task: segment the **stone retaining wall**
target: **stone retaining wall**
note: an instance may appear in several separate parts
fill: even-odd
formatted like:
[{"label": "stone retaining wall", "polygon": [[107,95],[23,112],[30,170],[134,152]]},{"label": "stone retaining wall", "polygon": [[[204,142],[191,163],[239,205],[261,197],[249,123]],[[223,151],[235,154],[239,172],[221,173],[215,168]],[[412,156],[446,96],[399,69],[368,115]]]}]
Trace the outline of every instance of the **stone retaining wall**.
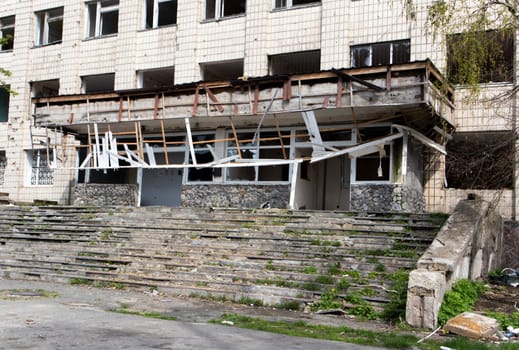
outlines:
[{"label": "stone retaining wall", "polygon": [[289,185],[218,185],[212,184],[210,185],[187,185],[183,186],[181,198],[182,206],[187,207],[223,207],[246,208],[259,208],[263,202],[270,202],[272,208],[288,208],[289,203],[290,189]]},{"label": "stone retaining wall", "polygon": [[487,276],[488,272],[501,266],[503,235],[503,222],[501,218],[488,202],[480,200],[462,200],[458,204],[449,218],[439,232],[431,245],[417,263],[417,269],[411,272],[409,278],[406,314],[406,321],[411,325],[416,327],[436,329],[438,314],[445,292],[450,289],[453,283],[459,279],[476,279]]},{"label": "stone retaining wall", "polygon": [[138,201],[137,202],[138,192],[137,185],[129,184],[93,184],[89,183],[87,184],[77,184],[74,189],[73,198],[73,205],[84,206],[86,205],[91,206],[136,206]]},{"label": "stone retaining wall", "polygon": [[351,190],[350,205],[352,211],[393,211],[416,212],[423,212],[425,207],[424,197],[422,191],[410,187],[397,184],[351,184]]}]

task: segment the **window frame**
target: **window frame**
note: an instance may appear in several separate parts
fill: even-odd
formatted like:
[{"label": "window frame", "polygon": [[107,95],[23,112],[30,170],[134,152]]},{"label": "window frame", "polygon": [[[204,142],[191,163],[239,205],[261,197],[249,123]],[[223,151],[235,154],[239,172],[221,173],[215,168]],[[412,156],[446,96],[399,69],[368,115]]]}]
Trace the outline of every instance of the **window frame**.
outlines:
[{"label": "window frame", "polygon": [[[215,141],[216,137],[214,132],[194,132],[192,135],[192,139],[195,144],[193,145],[195,156],[195,158],[197,153],[207,152],[211,153],[209,149],[203,145],[210,144],[214,150],[215,145]],[[210,184],[214,184],[219,176],[215,172],[215,168],[205,168],[212,171],[212,180],[190,180],[190,173],[193,171],[197,171],[202,170],[195,167],[187,167],[183,174],[183,184],[199,185]],[[187,143],[187,139],[188,135],[186,133],[186,140],[184,162],[186,164],[192,164],[193,159],[192,159],[189,145]],[[194,139],[201,136],[205,136],[208,141],[202,144],[196,144],[196,142],[204,142],[199,140]],[[205,162],[200,164],[206,164]]]},{"label": "window frame", "polygon": [[[61,43],[63,38],[63,27],[64,7],[59,7],[36,12],[35,14],[36,18],[36,35],[35,46],[43,46]],[[56,22],[61,22],[61,31],[59,40],[49,41],[50,28],[49,24]],[[61,14],[53,15],[52,12],[55,11],[61,12]]]},{"label": "window frame", "polygon": [[[204,7],[203,11],[204,17],[204,21],[216,21],[224,19],[237,17],[246,15],[246,10],[247,0],[239,0],[244,2],[244,12],[229,15],[225,15],[225,0],[204,0]],[[214,16],[209,18],[207,12],[208,8],[208,1],[214,2]]]},{"label": "window frame", "polygon": [[[86,5],[87,8],[85,14],[86,18],[85,22],[86,26],[85,32],[87,33],[86,38],[90,39],[108,36],[117,35],[119,30],[118,26],[119,18],[119,0],[95,0],[97,1],[87,2]],[[103,34],[103,21],[106,14],[117,12],[117,30],[114,32]],[[92,9],[95,4],[95,22],[96,23],[92,24],[92,18],[91,7]],[[117,3],[103,7],[103,3],[108,3],[112,1]]]},{"label": "window frame", "polygon": [[[292,8],[296,8],[312,6],[321,5],[322,1],[320,0],[313,0],[307,3],[301,4],[293,4],[294,0],[272,0],[273,2],[272,7],[274,11],[292,9]],[[278,6],[278,2],[280,3]]]},{"label": "window frame", "polygon": [[[50,154],[46,153],[49,151],[46,149],[31,149],[26,151],[26,159],[28,172],[27,170],[26,175],[26,185],[38,187],[43,186],[53,186],[55,177],[54,171],[51,167],[50,164],[54,155],[54,151],[50,150]],[[48,176],[46,181],[44,176]]]},{"label": "window frame", "polygon": [[[144,0],[143,3],[143,19],[142,28],[145,30],[177,25],[178,17],[178,0]],[[159,25],[160,15],[160,4],[169,2],[176,3],[176,8],[177,13],[175,15],[175,19],[174,23],[170,23],[161,25]],[[151,15],[152,16],[151,21],[151,27],[148,26],[149,21],[148,20],[148,10],[147,12],[149,2],[153,2],[153,7]]]},{"label": "window frame", "polygon": [[[9,43],[5,44],[0,45],[0,52],[12,52],[14,48],[15,26],[15,17],[13,14],[12,16],[8,16],[0,18],[0,38],[7,38],[8,42]],[[10,31],[12,30],[12,34],[9,33],[5,34],[4,32],[6,29]],[[12,40],[9,40],[8,36],[12,36]],[[10,22],[6,24],[3,23],[6,22]],[[12,19],[12,24],[11,22]]]},{"label": "window frame", "polygon": [[[396,40],[381,42],[376,42],[364,44],[354,45],[350,45],[350,66],[353,68],[374,67],[373,62],[373,56],[374,46],[387,44],[390,45],[389,50],[389,63],[384,63],[376,66],[385,65],[400,64],[403,62],[394,63],[395,59],[394,53],[395,51],[395,44],[402,43],[406,43],[408,46],[408,50],[409,58],[405,61],[409,62],[411,54],[411,39],[403,39],[401,40]],[[355,64],[354,53],[354,49],[364,49],[369,49],[369,64]]]},{"label": "window frame", "polygon": [[[375,154],[378,158],[380,153],[376,152],[370,153],[362,156],[356,157],[351,158],[350,183],[353,184],[369,184],[373,185],[380,184],[393,184],[395,179],[394,178],[393,170],[394,166],[394,141],[384,145],[384,148],[389,147],[389,152],[385,152],[389,162],[388,172],[388,180],[357,180],[357,173],[358,159],[372,158]],[[352,134],[354,142],[358,144],[358,135],[356,130],[352,130],[353,134]],[[379,128],[386,127],[386,125],[380,125],[378,126],[373,126]],[[388,127],[388,131],[390,131],[390,127]]]},{"label": "window frame", "polygon": [[[262,166],[258,165],[252,167],[254,170],[254,180],[236,180],[230,179],[229,171],[236,168],[226,168],[222,175],[223,175],[223,182],[229,184],[289,184],[292,167],[289,163],[284,165],[277,165],[287,167],[288,172],[286,180],[273,180],[269,181],[260,179],[260,171]],[[260,141],[253,144],[247,145],[240,144],[240,151],[250,151],[255,156],[249,159],[260,159],[262,150],[274,150],[279,149],[281,153],[282,146],[281,144],[277,145],[262,145]],[[235,143],[234,134],[232,130],[226,130],[226,135],[227,141],[225,145],[225,157],[229,157],[237,154],[238,146],[231,144]],[[291,153],[294,135],[290,129],[284,130],[282,128],[281,133],[286,136],[290,136],[290,143],[284,145],[285,151]],[[276,129],[264,129],[255,137],[259,140],[261,137],[261,133],[277,133]],[[238,134],[255,134],[255,130],[242,129],[244,130],[238,130]]]}]

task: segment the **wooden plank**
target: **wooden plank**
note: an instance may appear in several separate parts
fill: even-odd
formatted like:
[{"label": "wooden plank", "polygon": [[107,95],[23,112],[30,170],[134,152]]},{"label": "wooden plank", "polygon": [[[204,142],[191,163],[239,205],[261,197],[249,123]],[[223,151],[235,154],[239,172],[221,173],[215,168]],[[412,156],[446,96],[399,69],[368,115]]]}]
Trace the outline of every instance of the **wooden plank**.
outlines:
[{"label": "wooden plank", "polygon": [[236,131],[235,126],[231,117],[229,117],[230,122],[234,138],[234,142],[235,142],[239,157],[240,158],[242,158],[242,155],[239,141],[238,136]]},{"label": "wooden plank", "polygon": [[159,95],[157,94],[155,94],[154,101],[154,105],[153,118],[155,121],[158,117],[158,111]]},{"label": "wooden plank", "polygon": [[194,117],[197,115],[198,109],[199,91],[199,87],[198,84],[195,90],[195,94],[193,104],[192,114],[191,112],[192,117]]},{"label": "wooden plank", "polygon": [[123,109],[123,104],[124,102],[123,97],[120,97],[119,102],[119,106],[118,119],[119,123],[122,119]]},{"label": "wooden plank", "polygon": [[287,156],[283,139],[283,135],[282,135],[279,123],[279,121],[276,115],[274,115],[274,117],[276,128],[281,146],[281,148],[284,160],[285,159],[287,159]]},{"label": "wooden plank", "polygon": [[212,92],[207,85],[203,85],[204,89],[207,95],[210,99],[217,107],[220,113],[222,113],[224,112],[224,108],[219,102],[215,95]]},{"label": "wooden plank", "polygon": [[[343,81],[341,77],[338,77],[337,84],[337,90],[336,103],[336,107],[338,108],[342,107],[342,101],[343,85]],[[352,103],[351,99],[350,101],[350,105]]]},{"label": "wooden plank", "polygon": [[164,124],[163,120],[160,121],[161,126],[161,130],[162,136],[163,146],[165,158],[166,164],[169,165],[169,162],[167,148],[167,144],[166,140]]}]

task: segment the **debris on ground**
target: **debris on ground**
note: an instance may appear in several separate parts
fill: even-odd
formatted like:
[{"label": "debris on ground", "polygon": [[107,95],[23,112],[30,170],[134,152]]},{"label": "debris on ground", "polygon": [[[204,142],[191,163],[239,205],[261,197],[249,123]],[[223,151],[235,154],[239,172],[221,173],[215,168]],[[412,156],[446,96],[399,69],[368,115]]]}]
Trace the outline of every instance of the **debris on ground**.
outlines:
[{"label": "debris on ground", "polygon": [[519,269],[505,268],[504,268],[498,276],[493,276],[488,278],[494,283],[511,286],[515,288],[519,286]]},{"label": "debris on ground", "polygon": [[470,312],[465,312],[457,316],[448,320],[444,327],[444,330],[454,334],[468,337],[474,339],[489,339],[493,340],[499,337],[499,324],[496,319]]}]

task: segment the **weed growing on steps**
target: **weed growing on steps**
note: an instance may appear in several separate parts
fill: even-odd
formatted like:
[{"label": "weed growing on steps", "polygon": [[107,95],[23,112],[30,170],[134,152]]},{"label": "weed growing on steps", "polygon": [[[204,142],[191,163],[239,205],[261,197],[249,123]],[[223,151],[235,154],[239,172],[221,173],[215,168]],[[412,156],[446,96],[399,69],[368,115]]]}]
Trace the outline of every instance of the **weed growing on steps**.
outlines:
[{"label": "weed growing on steps", "polygon": [[308,266],[303,269],[303,273],[308,274],[313,274],[317,273],[317,268],[314,266]]},{"label": "weed growing on steps", "polygon": [[259,307],[263,306],[264,304],[262,300],[253,298],[246,296],[242,296],[237,302],[240,304],[242,304]]},{"label": "weed growing on steps", "polygon": [[391,294],[389,303],[386,304],[382,313],[380,317],[389,322],[398,322],[403,319],[405,319],[406,306],[407,300],[407,292],[409,276],[409,272],[404,270],[399,270],[387,276],[387,277],[392,283],[391,289],[395,292],[391,293]]},{"label": "weed growing on steps", "polygon": [[105,228],[101,233],[99,237],[102,240],[109,240],[112,233],[112,229],[110,228]]},{"label": "weed growing on steps", "polygon": [[69,283],[72,285],[92,285],[93,283],[93,281],[88,279],[82,278],[70,278]]}]

